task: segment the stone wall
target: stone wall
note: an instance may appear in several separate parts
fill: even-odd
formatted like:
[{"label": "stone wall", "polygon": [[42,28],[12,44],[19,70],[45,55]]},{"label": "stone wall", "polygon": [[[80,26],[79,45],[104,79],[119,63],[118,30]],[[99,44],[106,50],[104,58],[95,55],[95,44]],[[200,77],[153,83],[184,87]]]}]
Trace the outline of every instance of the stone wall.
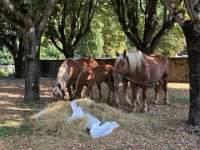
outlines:
[{"label": "stone wall", "polygon": [[188,76],[189,71],[189,67],[187,62],[187,58],[169,58],[169,81],[172,82],[189,82],[189,80],[187,76]]},{"label": "stone wall", "polygon": [[[169,81],[172,82],[188,82],[188,78],[186,77],[185,77],[188,73],[188,69],[187,58],[169,58],[170,67],[169,70]],[[55,78],[57,74],[59,66],[60,66],[63,61],[64,60],[41,60],[40,65],[40,67],[41,75],[45,77],[51,77]],[[115,59],[96,59],[96,60],[100,65],[103,64],[109,64],[114,65]]]}]

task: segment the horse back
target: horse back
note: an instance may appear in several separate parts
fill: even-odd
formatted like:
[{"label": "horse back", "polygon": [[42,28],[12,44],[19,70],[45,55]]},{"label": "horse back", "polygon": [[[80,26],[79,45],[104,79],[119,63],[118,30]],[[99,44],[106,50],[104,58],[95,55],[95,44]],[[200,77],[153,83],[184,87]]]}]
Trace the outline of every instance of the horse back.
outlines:
[{"label": "horse back", "polygon": [[67,68],[68,66],[67,70],[69,78],[69,82],[71,82],[75,80],[76,80],[77,77],[82,68],[81,64],[79,64],[79,62],[75,60],[71,59],[67,59]]},{"label": "horse back", "polygon": [[94,68],[99,66],[99,64],[92,58],[88,59],[80,59],[76,61],[83,67],[81,68],[90,68],[88,67]]},{"label": "horse back", "polygon": [[78,81],[79,83],[77,84],[92,84],[101,83],[105,81],[108,76],[112,76],[112,75],[111,71],[112,73],[113,67],[111,65],[105,64],[106,65],[102,65],[98,67],[92,68],[83,69],[79,75]]},{"label": "horse back", "polygon": [[156,80],[158,80],[164,77],[164,76],[167,77],[168,75],[169,69],[169,65],[168,58],[166,56],[157,54],[154,54],[147,56],[147,66],[150,72],[150,78]]}]

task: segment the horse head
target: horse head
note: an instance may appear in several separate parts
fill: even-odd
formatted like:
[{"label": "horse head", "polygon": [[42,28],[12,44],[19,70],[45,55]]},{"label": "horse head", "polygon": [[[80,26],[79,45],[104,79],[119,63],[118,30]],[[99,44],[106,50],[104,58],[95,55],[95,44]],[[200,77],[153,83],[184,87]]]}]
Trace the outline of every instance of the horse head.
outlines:
[{"label": "horse head", "polygon": [[63,100],[65,95],[65,94],[64,90],[61,90],[61,86],[59,85],[55,85],[57,86],[54,86],[53,90],[52,94],[53,92],[53,99],[56,100]]},{"label": "horse head", "polygon": [[123,76],[127,73],[128,69],[128,63],[127,59],[126,50],[124,50],[123,54],[121,54],[115,53],[119,56],[116,58],[115,65],[113,72],[113,77],[116,83],[117,82],[121,82],[123,78]]}]

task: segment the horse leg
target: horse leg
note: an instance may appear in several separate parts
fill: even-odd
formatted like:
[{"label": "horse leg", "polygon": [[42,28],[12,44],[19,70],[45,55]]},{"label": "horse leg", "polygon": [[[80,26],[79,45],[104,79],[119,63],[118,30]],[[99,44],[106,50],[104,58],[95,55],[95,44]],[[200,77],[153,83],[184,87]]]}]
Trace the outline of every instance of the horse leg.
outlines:
[{"label": "horse leg", "polygon": [[137,103],[139,100],[139,91],[140,87],[132,83],[129,85],[131,85],[132,91],[132,104],[133,112],[136,112]]},{"label": "horse leg", "polygon": [[79,85],[77,88],[76,90],[75,88],[73,95],[73,99],[80,98],[81,98],[81,94],[83,87],[83,85]]},{"label": "horse leg", "polygon": [[93,99],[93,90],[91,89],[90,93],[89,91],[90,95],[90,98]]},{"label": "horse leg", "polygon": [[127,91],[128,81],[124,81],[122,82],[123,84],[123,93],[125,96],[125,98],[127,102],[130,106],[132,106],[131,101],[128,96]]},{"label": "horse leg", "polygon": [[141,111],[142,112],[147,112],[147,106],[146,99],[147,95],[146,97],[147,93],[147,87],[143,87],[142,90],[142,99],[143,105]]},{"label": "horse leg", "polygon": [[118,98],[116,95],[115,85],[113,81],[112,83],[110,83],[111,90],[113,94],[113,98],[112,96],[113,101],[115,101],[115,102],[120,109],[120,106]]},{"label": "horse leg", "polygon": [[111,93],[112,89],[111,85],[109,84],[111,83],[105,82],[109,90],[108,89],[107,102],[109,102],[109,104],[112,104],[112,100],[110,98]]},{"label": "horse leg", "polygon": [[[84,97],[89,97],[91,91],[93,86],[93,84],[89,84],[88,83],[87,88],[85,92]],[[91,97],[90,96],[90,98],[91,98]]]},{"label": "horse leg", "polygon": [[169,100],[168,96],[167,85],[168,81],[167,80],[163,80],[163,84],[164,96],[164,105],[169,105]]},{"label": "horse leg", "polygon": [[72,93],[71,88],[71,84],[67,84],[67,88],[69,96],[69,99],[72,100]]},{"label": "horse leg", "polygon": [[160,80],[158,84],[156,84],[155,88],[154,86],[155,95],[154,100],[154,104],[158,104],[159,98],[158,100],[160,88],[162,84],[162,82]]},{"label": "horse leg", "polygon": [[113,98],[114,100],[120,109],[120,106],[117,94],[118,88],[118,84],[116,83],[112,83],[113,89]]},{"label": "horse leg", "polygon": [[99,101],[101,102],[102,95],[101,90],[101,84],[97,84],[98,89],[99,93]]}]

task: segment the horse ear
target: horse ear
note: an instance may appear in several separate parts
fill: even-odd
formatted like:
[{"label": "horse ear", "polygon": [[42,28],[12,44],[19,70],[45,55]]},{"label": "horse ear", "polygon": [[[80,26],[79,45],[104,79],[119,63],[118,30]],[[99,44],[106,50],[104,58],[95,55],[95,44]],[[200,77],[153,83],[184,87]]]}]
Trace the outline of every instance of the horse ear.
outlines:
[{"label": "horse ear", "polygon": [[116,56],[118,57],[120,55],[116,50]]},{"label": "horse ear", "polygon": [[124,59],[126,56],[126,50],[124,50],[123,55]]}]

